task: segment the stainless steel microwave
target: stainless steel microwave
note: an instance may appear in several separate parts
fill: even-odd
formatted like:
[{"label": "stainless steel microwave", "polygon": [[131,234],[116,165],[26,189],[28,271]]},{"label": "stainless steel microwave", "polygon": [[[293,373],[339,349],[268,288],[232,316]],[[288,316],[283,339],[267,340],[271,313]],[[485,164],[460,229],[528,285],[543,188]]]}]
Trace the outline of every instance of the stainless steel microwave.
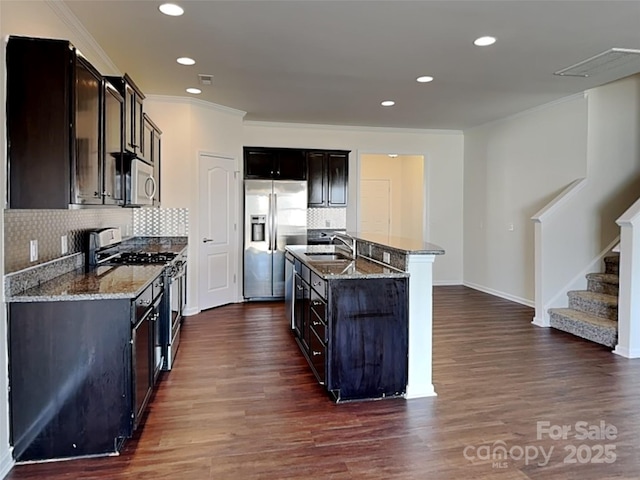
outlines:
[{"label": "stainless steel microwave", "polygon": [[131,168],[129,181],[130,183],[128,203],[131,205],[149,205],[153,204],[153,199],[156,192],[157,185],[153,174],[154,172],[153,167],[138,159],[131,160]]}]

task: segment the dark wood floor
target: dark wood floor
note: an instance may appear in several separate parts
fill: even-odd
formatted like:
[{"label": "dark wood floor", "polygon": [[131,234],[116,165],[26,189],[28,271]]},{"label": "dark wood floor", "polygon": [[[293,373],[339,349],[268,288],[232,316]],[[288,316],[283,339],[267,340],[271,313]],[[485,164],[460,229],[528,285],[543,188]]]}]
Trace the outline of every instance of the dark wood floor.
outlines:
[{"label": "dark wood floor", "polygon": [[[283,306],[277,303],[232,305],[211,310],[186,319],[176,368],[162,378],[144,426],[119,456],[14,467],[7,479],[243,479],[579,479],[640,478],[640,362],[620,358],[606,349],[558,331],[531,326],[532,309],[463,287],[436,287],[434,294],[434,382],[438,397],[411,400],[397,399],[336,405],[331,402],[314,380],[285,324]],[[616,439],[592,440],[575,439],[575,423],[583,421],[589,426],[605,423],[617,427]],[[536,422],[571,426],[572,430],[564,439],[537,438]],[[606,458],[604,445],[616,455],[614,463],[591,463]],[[502,445],[508,452],[506,459],[485,459],[486,454],[499,453]],[[536,459],[519,458],[524,451],[539,453]],[[552,452],[546,465],[539,448]]]}]

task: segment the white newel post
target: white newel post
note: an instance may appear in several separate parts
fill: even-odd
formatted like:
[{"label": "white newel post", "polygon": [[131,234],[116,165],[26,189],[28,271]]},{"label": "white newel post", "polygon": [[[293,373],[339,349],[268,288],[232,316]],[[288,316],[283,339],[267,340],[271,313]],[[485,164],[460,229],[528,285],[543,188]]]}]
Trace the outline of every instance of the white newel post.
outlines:
[{"label": "white newel post", "polygon": [[539,217],[534,217],[534,255],[535,295],[535,316],[532,322],[534,325],[542,327],[550,327],[550,322],[549,315],[545,307],[546,301],[544,294],[544,284],[543,280],[544,266],[543,230],[542,219]]},{"label": "white newel post", "polygon": [[618,316],[618,343],[613,353],[628,358],[640,358],[640,214],[635,214],[633,207],[617,220],[617,224],[621,227],[620,244]]},{"label": "white newel post", "polygon": [[433,315],[432,268],[435,256],[431,254],[409,254],[408,258],[409,286],[409,337],[408,360],[408,381],[406,393],[406,399],[437,396],[432,382],[432,339]]}]

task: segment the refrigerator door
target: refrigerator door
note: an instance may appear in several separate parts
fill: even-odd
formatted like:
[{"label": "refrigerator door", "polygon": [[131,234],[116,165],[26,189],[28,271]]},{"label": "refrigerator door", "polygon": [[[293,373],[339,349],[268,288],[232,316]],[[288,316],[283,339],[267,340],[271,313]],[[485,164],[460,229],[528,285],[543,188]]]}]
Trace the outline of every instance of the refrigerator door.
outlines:
[{"label": "refrigerator door", "polygon": [[272,257],[273,267],[273,297],[278,298],[284,297],[285,291],[285,246],[299,244],[303,245],[307,243],[307,181],[273,181],[273,188],[272,207],[274,215],[273,220],[273,238],[272,247],[273,253]]},{"label": "refrigerator door", "polygon": [[273,201],[273,182],[269,180],[245,180],[244,231],[244,298],[265,298],[272,297],[273,293],[272,273],[273,269],[272,265],[273,225],[271,212]]}]

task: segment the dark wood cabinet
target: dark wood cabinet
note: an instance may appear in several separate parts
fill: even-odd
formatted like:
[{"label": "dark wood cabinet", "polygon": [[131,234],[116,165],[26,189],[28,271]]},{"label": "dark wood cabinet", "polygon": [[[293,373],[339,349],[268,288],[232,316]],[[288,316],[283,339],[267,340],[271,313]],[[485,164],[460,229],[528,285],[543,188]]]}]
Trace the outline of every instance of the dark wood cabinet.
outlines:
[{"label": "dark wood cabinet", "polygon": [[307,168],[305,155],[303,150],[294,149],[259,147],[244,147],[244,178],[249,179],[299,180],[306,180],[307,176]]},{"label": "dark wood cabinet", "polygon": [[113,453],[119,451],[125,439],[131,436],[138,425],[150,398],[156,378],[156,349],[157,328],[163,292],[160,282],[154,282],[136,299],[114,299],[17,303],[9,304],[8,330],[10,434],[14,458],[19,461],[44,460]]},{"label": "dark wood cabinet", "polygon": [[104,142],[103,147],[103,199],[105,204],[124,204],[123,171],[123,127],[124,99],[115,88],[106,80],[104,84],[103,135]]},{"label": "dark wood cabinet", "polygon": [[112,98],[106,96],[103,77],[87,60],[78,55],[74,47],[68,41],[11,36],[6,48],[7,92],[8,185],[8,208],[65,209],[75,205],[121,204],[118,158],[105,156],[105,151],[114,141],[113,136],[106,138],[105,128],[112,132],[114,116],[118,117],[118,107],[113,107]]},{"label": "dark wood cabinet", "polygon": [[148,115],[144,114],[143,117],[143,138],[142,143],[143,147],[142,151],[145,159],[154,167],[154,176],[156,187],[154,198],[154,206],[160,206],[160,174],[161,152],[161,140],[162,132],[157,126],[149,117]]},{"label": "dark wood cabinet", "polygon": [[308,177],[308,206],[311,208],[334,207],[346,207],[348,200],[348,151],[308,151],[306,154],[307,159]]},{"label": "dark wood cabinet", "polygon": [[144,126],[144,118],[143,103],[145,96],[132,79],[126,73],[123,77],[111,76],[106,77],[117,89],[124,99],[123,127],[124,143],[124,151],[146,160],[143,150]]},{"label": "dark wood cabinet", "polygon": [[408,293],[407,278],[372,278],[364,279],[340,278],[325,280],[311,270],[308,281],[304,281],[304,269],[309,267],[301,263],[295,276],[297,295],[295,301],[294,332],[299,345],[319,383],[323,384],[335,401],[357,400],[399,396],[405,393],[408,376]]}]

